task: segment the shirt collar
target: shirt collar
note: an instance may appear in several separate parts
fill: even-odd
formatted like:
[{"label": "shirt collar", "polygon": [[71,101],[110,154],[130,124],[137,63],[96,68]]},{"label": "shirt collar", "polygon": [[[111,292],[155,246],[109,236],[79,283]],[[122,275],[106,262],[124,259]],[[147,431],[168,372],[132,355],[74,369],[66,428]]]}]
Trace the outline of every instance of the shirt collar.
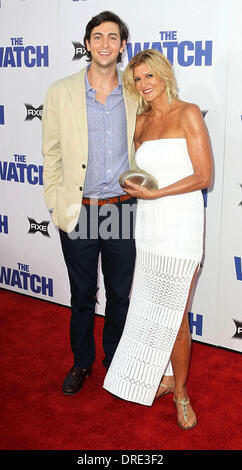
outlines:
[{"label": "shirt collar", "polygon": [[[86,93],[87,95],[90,91],[91,92],[96,94],[96,90],[92,88],[88,80],[88,78],[87,73],[90,66],[90,65],[86,68],[85,77],[85,81]],[[118,94],[122,93],[122,82],[121,77],[119,73],[119,71],[117,68],[118,76],[118,86],[113,90],[111,94]]]}]

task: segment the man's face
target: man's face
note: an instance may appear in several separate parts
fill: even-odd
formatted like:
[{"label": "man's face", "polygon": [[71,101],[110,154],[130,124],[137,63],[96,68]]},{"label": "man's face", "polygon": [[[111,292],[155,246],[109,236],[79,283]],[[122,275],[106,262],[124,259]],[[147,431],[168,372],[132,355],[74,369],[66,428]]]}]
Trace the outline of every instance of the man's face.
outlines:
[{"label": "man's face", "polygon": [[90,36],[90,43],[87,39],[86,44],[87,50],[91,53],[92,61],[102,67],[106,67],[111,65],[117,62],[118,54],[123,52],[125,44],[125,39],[121,45],[120,33],[118,24],[111,22],[105,22],[94,28],[93,29]]}]

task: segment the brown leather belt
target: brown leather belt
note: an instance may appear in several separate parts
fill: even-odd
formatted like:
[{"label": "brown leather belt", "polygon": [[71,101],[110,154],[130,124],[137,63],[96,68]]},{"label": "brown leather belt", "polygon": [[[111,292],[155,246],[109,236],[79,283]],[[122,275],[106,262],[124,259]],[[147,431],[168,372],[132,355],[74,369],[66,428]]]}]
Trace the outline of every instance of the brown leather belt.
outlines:
[{"label": "brown leather belt", "polygon": [[85,196],[82,200],[82,204],[85,205],[96,205],[101,206],[107,204],[111,204],[120,202],[131,199],[133,197],[131,196],[127,194],[127,195],[118,196],[116,197],[112,197],[107,199],[103,199],[85,198]]}]

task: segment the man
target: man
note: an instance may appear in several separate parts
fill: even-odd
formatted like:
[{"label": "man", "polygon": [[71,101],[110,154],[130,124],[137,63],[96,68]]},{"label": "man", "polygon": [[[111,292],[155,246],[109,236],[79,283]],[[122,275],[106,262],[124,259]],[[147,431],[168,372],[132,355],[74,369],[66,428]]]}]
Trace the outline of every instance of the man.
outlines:
[{"label": "man", "polygon": [[[103,345],[105,356],[103,363],[108,369],[122,333],[127,313],[135,259],[135,248],[131,224],[129,236],[122,237],[122,233],[127,231],[124,225],[123,209],[125,205],[134,205],[136,200],[123,192],[118,180],[121,173],[131,168],[135,168],[133,142],[137,105],[127,94],[122,85],[121,75],[117,68],[128,37],[128,29],[118,16],[110,12],[105,11],[92,18],[87,25],[84,40],[90,65],[78,73],[57,82],[50,87],[44,106],[42,120],[43,128],[44,184],[44,195],[47,206],[51,213],[54,224],[59,227],[60,238],[64,257],[68,272],[71,292],[71,311],[70,334],[74,363],[63,383],[63,394],[72,395],[80,390],[85,377],[91,373],[91,367],[95,357],[95,348],[93,331],[97,286],[98,259],[101,252],[102,267],[106,294],[105,322],[103,333]],[[104,215],[107,205],[118,213],[118,236],[102,236],[101,226],[105,219]]]}]

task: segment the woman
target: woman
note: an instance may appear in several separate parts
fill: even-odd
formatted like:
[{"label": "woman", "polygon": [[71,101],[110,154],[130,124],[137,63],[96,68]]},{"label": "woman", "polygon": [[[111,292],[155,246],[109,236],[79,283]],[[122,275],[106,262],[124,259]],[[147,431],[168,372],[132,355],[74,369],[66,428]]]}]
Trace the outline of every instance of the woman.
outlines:
[{"label": "woman", "polygon": [[169,392],[174,392],[174,401],[177,411],[178,423],[182,429],[192,429],[196,424],[196,416],[188,397],[186,383],[189,367],[191,343],[187,306],[193,282],[203,254],[204,207],[201,189],[210,187],[212,175],[212,159],[210,143],[206,127],[198,106],[179,100],[172,68],[167,59],[155,50],[146,50],[137,54],[129,63],[124,74],[124,85],[139,102],[141,113],[137,116],[135,136],[136,160],[138,167],[152,174],[158,179],[159,189],[151,191],[139,185],[126,181],[126,192],[138,199],[136,226],[136,243],[137,255],[130,306],[123,334],[104,382],[104,388],[119,397],[145,405],[152,405],[154,399]]}]

